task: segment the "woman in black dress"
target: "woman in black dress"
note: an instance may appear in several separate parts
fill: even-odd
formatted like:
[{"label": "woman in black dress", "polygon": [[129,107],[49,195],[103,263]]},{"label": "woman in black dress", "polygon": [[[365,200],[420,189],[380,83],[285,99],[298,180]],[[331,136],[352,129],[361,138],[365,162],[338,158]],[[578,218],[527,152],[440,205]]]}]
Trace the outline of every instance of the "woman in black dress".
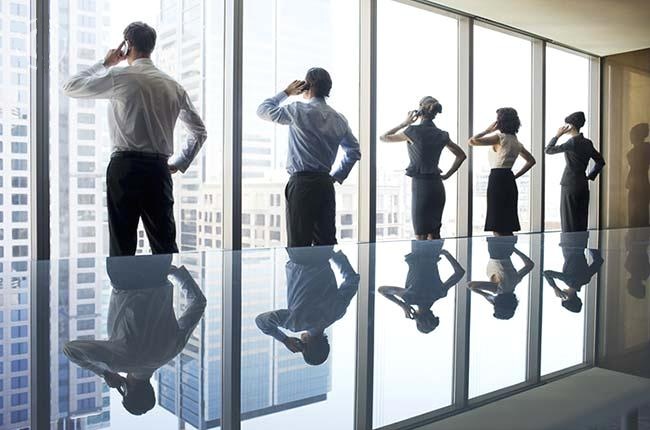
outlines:
[{"label": "woman in black dress", "polygon": [[[583,112],[575,112],[565,118],[566,125],[560,128],[555,136],[550,141],[545,150],[546,154],[552,154],[565,153],[566,166],[561,181],[561,204],[560,211],[562,232],[586,231],[588,226],[589,196],[588,180],[594,180],[605,165],[603,157],[594,147],[592,142],[583,136],[580,130],[585,123],[585,116]],[[563,144],[557,145],[558,139],[565,134],[572,136]],[[585,173],[590,159],[595,160],[595,165],[588,174]]]},{"label": "woman in black dress", "polygon": [[[418,241],[412,241],[412,252],[404,256],[409,268],[404,288],[392,286],[383,286],[378,289],[379,293],[402,308],[405,314],[406,318],[415,320],[417,328],[422,333],[428,333],[434,330],[439,324],[439,318],[432,313],[431,308],[436,301],[446,296],[449,289],[458,283],[464,275],[465,271],[455,258],[447,251],[442,249],[443,240],[422,242]],[[444,283],[441,279],[438,268],[438,264],[443,254],[452,266],[454,272]]]},{"label": "woman in black dress", "polygon": [[[451,140],[448,133],[437,128],[433,122],[437,114],[442,112],[442,106],[435,98],[428,96],[421,99],[418,111],[410,111],[405,121],[382,135],[380,139],[385,142],[406,142],[410,161],[405,175],[412,177],[412,219],[415,235],[418,240],[439,239],[442,215],[445,203],[445,189],[442,181],[447,179],[456,172],[466,157],[462,149]],[[438,165],[441,153],[445,146],[457,157],[447,173],[442,174]],[[419,117],[421,121],[419,125],[412,125]]]}]

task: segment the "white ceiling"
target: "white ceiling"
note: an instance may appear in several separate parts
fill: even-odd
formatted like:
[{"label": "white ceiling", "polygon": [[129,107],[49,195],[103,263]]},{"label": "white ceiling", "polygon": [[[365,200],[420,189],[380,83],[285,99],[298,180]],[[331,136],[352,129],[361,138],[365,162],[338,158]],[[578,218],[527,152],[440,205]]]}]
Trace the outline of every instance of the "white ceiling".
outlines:
[{"label": "white ceiling", "polygon": [[434,2],[479,17],[498,22],[601,56],[642,49],[650,47],[650,0],[434,0]]}]

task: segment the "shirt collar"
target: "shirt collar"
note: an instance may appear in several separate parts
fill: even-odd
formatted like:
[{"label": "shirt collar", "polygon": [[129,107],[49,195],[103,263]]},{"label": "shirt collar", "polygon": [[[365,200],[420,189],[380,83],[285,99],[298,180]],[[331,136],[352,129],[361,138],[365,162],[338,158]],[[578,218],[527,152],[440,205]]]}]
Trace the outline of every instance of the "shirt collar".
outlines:
[{"label": "shirt collar", "polygon": [[138,58],[132,62],[132,65],[145,64],[149,65],[153,65],[153,60],[152,62],[151,58]]},{"label": "shirt collar", "polygon": [[326,101],[324,97],[314,97],[309,100],[310,105],[311,104],[326,104]]}]

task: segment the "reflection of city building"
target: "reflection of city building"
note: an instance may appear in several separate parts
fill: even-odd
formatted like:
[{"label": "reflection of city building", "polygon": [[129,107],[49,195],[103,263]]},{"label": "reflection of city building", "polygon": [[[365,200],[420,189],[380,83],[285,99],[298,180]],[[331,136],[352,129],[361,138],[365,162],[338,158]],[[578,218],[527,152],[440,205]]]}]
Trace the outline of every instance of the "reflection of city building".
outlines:
[{"label": "reflection of city building", "polygon": [[110,421],[108,388],[100,377],[71,363],[63,353],[63,347],[68,341],[78,339],[96,339],[106,337],[106,319],[110,290],[105,270],[103,259],[85,258],[77,260],[61,260],[50,265],[50,275],[56,288],[51,288],[51,364],[51,421],[61,428],[103,428],[108,426]]},{"label": "reflection of city building", "polygon": [[[276,308],[281,302],[286,301],[286,286],[284,271],[285,253],[281,250],[274,252],[265,250],[243,254],[242,341],[242,418],[248,419],[325,400],[330,388],[331,363],[316,367],[305,364],[300,355],[291,354],[271,338],[260,332],[253,320],[258,313]],[[178,416],[181,421],[199,429],[213,428],[220,425],[221,375],[221,309],[220,290],[207,288],[206,294],[208,303],[203,322],[196,330],[194,335],[181,355],[158,371],[159,405]],[[208,285],[219,285],[221,281],[221,254],[207,254],[197,273],[204,273],[203,284]],[[269,288],[271,279],[275,288]]]}]

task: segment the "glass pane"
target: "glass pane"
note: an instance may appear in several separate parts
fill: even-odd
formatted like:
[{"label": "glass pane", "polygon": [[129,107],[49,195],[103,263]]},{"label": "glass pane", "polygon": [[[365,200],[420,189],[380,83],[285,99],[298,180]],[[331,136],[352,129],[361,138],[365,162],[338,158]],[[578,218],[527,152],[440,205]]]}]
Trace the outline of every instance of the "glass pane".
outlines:
[{"label": "glass pane", "polygon": [[[178,247],[183,251],[221,247],[221,165],[222,108],[223,66],[223,6],[221,1],[210,1],[150,0],[135,2],[127,0],[82,0],[76,1],[52,0],[51,5],[51,58],[50,78],[52,89],[50,109],[51,248],[53,257],[104,255],[108,253],[109,241],[106,204],[106,169],[113,149],[109,135],[108,102],[103,100],[68,98],[60,89],[70,76],[102,60],[108,49],[116,47],[123,38],[123,29],[136,17],[157,29],[157,40],[152,59],[159,68],[183,85],[206,124],[209,137],[187,172],[174,174],[175,215]],[[180,152],[187,135],[179,120],[174,135],[174,153]],[[149,253],[149,245],[141,223],[138,232],[138,253]]]},{"label": "glass pane", "polygon": [[[529,150],[531,149],[531,70],[532,54],[531,41],[481,26],[474,26],[474,120],[473,129],[475,133],[481,132],[496,120],[496,109],[503,107],[512,107],[516,109],[522,124],[517,136],[520,142]],[[487,188],[490,166],[488,159],[489,147],[473,147],[473,234],[486,234],[484,230],[487,204]],[[522,232],[530,230],[530,172],[517,180],[519,197],[518,202],[518,213]],[[524,164],[520,156],[513,168],[514,173]]]},{"label": "glass pane", "polygon": [[[306,8],[304,0],[244,0],[243,106],[243,142],[242,247],[277,247],[287,244],[284,189],[288,179],[287,168],[288,127],[261,120],[256,114],[257,108],[262,101],[284,90],[291,81],[304,79],[307,70],[316,66],[328,69],[334,85],[327,103],[346,117],[354,134],[358,137],[359,37],[358,0],[312,0]],[[337,210],[336,217],[337,237],[339,241],[357,241],[358,174],[356,166],[343,185],[335,185]],[[287,102],[300,102],[301,98],[295,97]]]},{"label": "glass pane", "polygon": [[[573,112],[583,111],[589,119],[589,59],[583,55],[570,53],[564,50],[548,46],[546,50],[546,145],[564,123],[564,118]],[[545,230],[560,230],[560,179],[564,170],[565,162],[561,153],[556,155],[546,155],[545,160],[546,177],[545,194]],[[582,131],[588,139],[589,122],[588,122]],[[564,143],[570,136],[564,135],[559,139],[558,144]]]},{"label": "glass pane", "polygon": [[[585,320],[587,312],[586,290],[597,286],[590,283],[604,262],[597,246],[589,246],[589,232],[576,233],[548,234],[544,235],[544,278],[542,294],[542,325],[541,376],[549,373],[583,363],[585,355]],[[593,237],[591,243],[597,242],[597,237]]]},{"label": "glass pane", "polygon": [[[353,427],[354,415],[356,336],[356,295],[359,284],[357,269],[357,246],[347,246],[335,252],[329,247],[314,247],[242,251],[242,314],[241,393],[242,430],[265,430],[271,428],[287,428],[287,424],[309,420],[309,428],[316,430]],[[291,342],[299,344],[302,352],[293,352],[279,340],[279,336],[289,336]]]},{"label": "glass pane", "polygon": [[[451,405],[453,389],[454,326],[456,284],[465,271],[454,257],[456,250],[456,240],[440,241],[419,241],[386,243],[376,247],[377,262],[375,303],[374,388],[373,424],[375,428],[386,426],[408,418]],[[405,317],[406,309],[413,309],[415,320]]]},{"label": "glass pane", "polygon": [[[457,19],[435,13],[429,9],[391,0],[382,0],[378,2],[377,126],[378,136],[404,121],[408,111],[417,110],[419,101],[425,96],[432,96],[439,99],[444,111],[433,120],[437,127],[448,132],[452,141],[457,142]],[[385,143],[377,141],[377,219],[376,226],[377,240],[413,238],[414,232],[411,216],[411,179],[404,174],[409,162],[406,142],[394,143]],[[442,218],[441,237],[456,236],[456,216],[457,180],[455,176],[445,181],[446,202]],[[440,167],[445,173],[455,159],[449,150],[443,150]]]},{"label": "glass pane", "polygon": [[472,245],[472,279],[469,285],[473,293],[471,298],[469,396],[471,398],[492,392],[524,381],[526,376],[527,342],[528,336],[529,274],[536,264],[529,259],[530,237],[525,236],[503,238],[489,237],[486,242],[476,239]]},{"label": "glass pane", "polygon": [[0,10],[0,39],[0,87],[2,103],[0,105],[0,258],[11,258],[27,260],[30,256],[30,220],[31,216],[30,197],[30,166],[31,160],[30,137],[32,133],[31,124],[31,74],[30,62],[35,48],[32,44],[30,29],[32,14],[30,0],[7,1]]}]

